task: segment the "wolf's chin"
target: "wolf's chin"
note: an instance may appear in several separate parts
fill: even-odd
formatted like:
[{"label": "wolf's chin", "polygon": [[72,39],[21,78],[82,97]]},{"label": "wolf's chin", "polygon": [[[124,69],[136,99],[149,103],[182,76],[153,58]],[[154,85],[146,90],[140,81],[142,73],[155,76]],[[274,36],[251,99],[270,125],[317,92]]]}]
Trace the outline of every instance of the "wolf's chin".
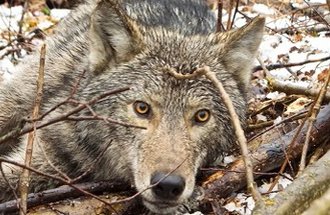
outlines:
[{"label": "wolf's chin", "polygon": [[168,204],[161,202],[151,202],[147,200],[143,200],[144,205],[152,212],[156,214],[173,214],[177,209],[180,204],[176,204],[170,203],[172,204]]}]

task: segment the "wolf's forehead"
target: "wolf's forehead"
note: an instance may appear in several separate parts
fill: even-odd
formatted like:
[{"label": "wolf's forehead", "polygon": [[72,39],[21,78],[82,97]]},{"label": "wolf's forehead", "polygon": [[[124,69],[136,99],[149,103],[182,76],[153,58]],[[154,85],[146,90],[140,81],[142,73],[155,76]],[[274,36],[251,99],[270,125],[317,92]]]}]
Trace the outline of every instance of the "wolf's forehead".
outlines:
[{"label": "wolf's forehead", "polygon": [[[193,79],[186,79],[182,80],[176,78],[165,72],[163,73],[155,73],[148,76],[148,79],[145,79],[139,90],[143,95],[141,96],[145,97],[162,106],[170,108],[174,106],[181,106],[182,108],[199,106],[204,105],[211,104],[214,99],[214,92],[210,89],[212,84],[205,80]],[[188,68],[187,71],[191,71]]]},{"label": "wolf's forehead", "polygon": [[207,56],[213,55],[214,44],[212,44],[211,35],[194,35],[192,36],[179,34],[178,32],[172,32],[165,29],[158,29],[160,30],[148,32],[146,37],[147,51],[151,55],[163,59],[169,63],[179,61],[187,61],[191,60],[194,61],[199,60],[203,60]]}]

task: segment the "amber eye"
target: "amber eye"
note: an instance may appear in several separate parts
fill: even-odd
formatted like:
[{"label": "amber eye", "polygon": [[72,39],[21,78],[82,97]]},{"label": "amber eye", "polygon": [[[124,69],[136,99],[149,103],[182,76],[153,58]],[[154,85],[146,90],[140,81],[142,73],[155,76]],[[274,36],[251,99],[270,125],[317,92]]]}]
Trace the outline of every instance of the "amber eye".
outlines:
[{"label": "amber eye", "polygon": [[199,110],[198,113],[197,111],[194,117],[195,122],[200,123],[204,123],[208,121],[210,117],[210,111],[205,109],[201,109],[203,110]]},{"label": "amber eye", "polygon": [[137,101],[133,103],[134,110],[135,112],[140,115],[146,117],[148,116],[151,110],[150,105],[146,103],[141,101]]}]

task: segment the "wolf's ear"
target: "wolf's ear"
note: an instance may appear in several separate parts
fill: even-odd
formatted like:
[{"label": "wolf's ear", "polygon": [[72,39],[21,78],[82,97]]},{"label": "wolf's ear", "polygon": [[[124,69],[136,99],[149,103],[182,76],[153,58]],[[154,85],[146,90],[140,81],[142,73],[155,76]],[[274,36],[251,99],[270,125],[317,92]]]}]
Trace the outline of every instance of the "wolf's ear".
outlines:
[{"label": "wolf's ear", "polygon": [[127,61],[140,52],[143,47],[142,37],[138,27],[133,20],[129,18],[121,8],[118,2],[114,0],[102,0],[97,3],[97,5],[91,17],[91,23],[89,35],[90,39],[90,46],[89,61],[91,70],[97,72],[101,71],[109,62],[116,63]]},{"label": "wolf's ear", "polygon": [[246,87],[249,85],[251,74],[251,68],[253,65],[258,48],[262,39],[265,22],[265,18],[261,17],[257,17],[248,24],[242,28],[224,33],[218,33],[217,38],[217,43],[221,45],[221,58],[222,62],[227,69],[235,74],[240,82]]}]

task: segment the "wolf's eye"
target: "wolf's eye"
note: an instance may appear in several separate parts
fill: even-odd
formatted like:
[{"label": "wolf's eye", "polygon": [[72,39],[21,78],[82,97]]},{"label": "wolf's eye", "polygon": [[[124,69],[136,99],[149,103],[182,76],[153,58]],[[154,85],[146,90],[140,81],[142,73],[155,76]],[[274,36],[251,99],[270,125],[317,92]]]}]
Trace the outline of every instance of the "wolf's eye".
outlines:
[{"label": "wolf's eye", "polygon": [[134,110],[138,115],[146,117],[150,114],[151,109],[149,105],[149,104],[146,103],[141,101],[137,101],[133,103]]},{"label": "wolf's eye", "polygon": [[199,110],[198,113],[197,111],[194,117],[194,121],[198,123],[204,123],[208,121],[210,117],[210,111],[206,109],[201,109],[203,110]]}]

